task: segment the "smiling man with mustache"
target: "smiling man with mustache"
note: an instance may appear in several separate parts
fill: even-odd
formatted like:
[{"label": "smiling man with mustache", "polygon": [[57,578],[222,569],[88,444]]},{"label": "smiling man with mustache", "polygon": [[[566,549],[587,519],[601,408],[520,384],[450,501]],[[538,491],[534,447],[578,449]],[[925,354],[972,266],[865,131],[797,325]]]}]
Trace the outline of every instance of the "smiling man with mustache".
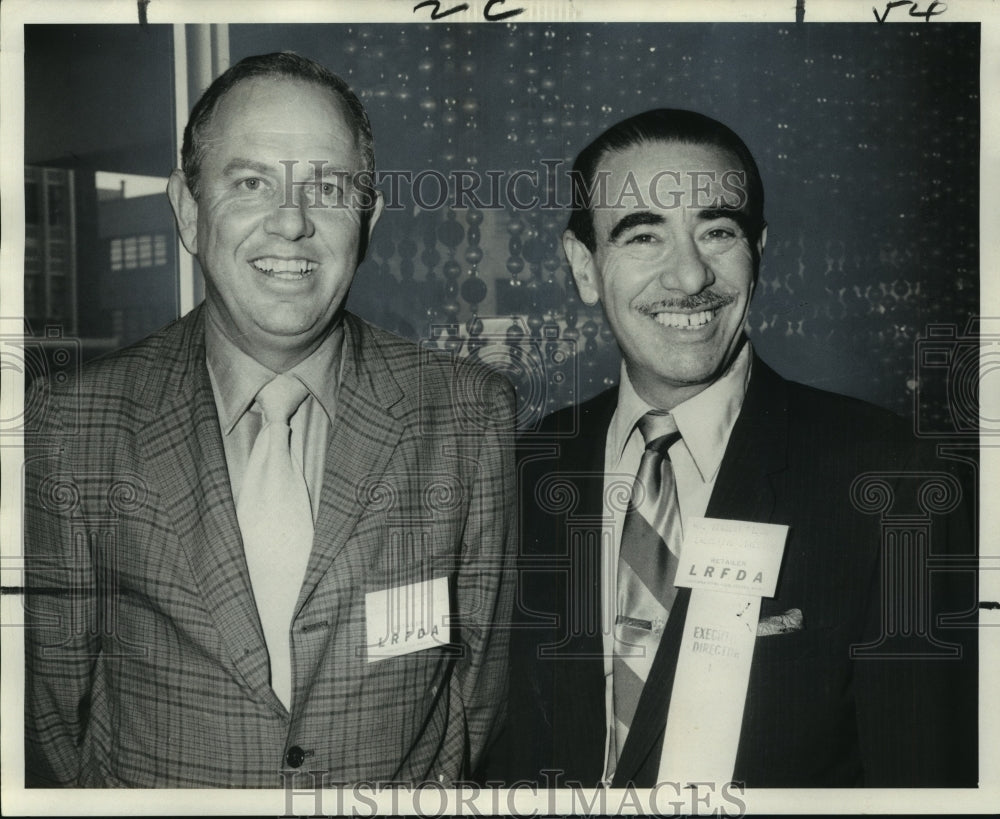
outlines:
[{"label": "smiling man with mustache", "polygon": [[[574,208],[562,241],[582,301],[601,306],[623,356],[619,385],[582,404],[551,414],[521,448],[522,543],[509,727],[486,771],[492,778],[549,785],[673,786],[678,796],[690,781],[693,758],[716,779],[703,785],[716,791],[730,779],[755,787],[938,786],[976,783],[976,659],[974,630],[935,633],[903,655],[875,647],[894,624],[882,612],[923,611],[933,625],[940,614],[970,611],[975,599],[968,578],[934,576],[931,590],[906,586],[904,569],[889,563],[879,519],[852,491],[872,475],[902,504],[905,483],[948,471],[948,463],[923,459],[902,419],[872,405],[784,380],[758,357],[744,331],[767,235],[761,174],[744,142],[726,126],[699,113],[659,108],[617,123],[585,148],[574,163]],[[717,538],[708,548],[763,531],[781,531],[776,589],[747,600],[727,592],[685,588],[686,577],[716,578],[721,584],[764,577],[742,546],[699,565],[686,531],[703,531],[703,517]],[[935,553],[973,553],[965,503],[951,515],[930,516]],[[960,650],[948,661],[935,656],[934,642],[946,640]],[[737,613],[725,628],[698,617],[728,617],[731,604]],[[751,604],[760,618],[745,628]]]},{"label": "smiling man with mustache", "polygon": [[[751,197],[743,196],[744,209],[719,207],[725,201],[722,180],[739,168],[744,179],[749,175],[740,156],[713,144],[658,140],[604,152],[597,171],[605,177],[607,198],[585,210],[590,224],[581,224],[585,217],[575,215],[562,241],[582,298],[588,304],[601,303],[623,354],[629,382],[645,402],[668,411],[701,391],[722,375],[743,347],[743,330],[767,233],[760,210],[751,213]],[[678,176],[702,181],[666,198],[656,180],[665,168],[678,171]],[[577,173],[585,173],[586,154],[577,161]]]}]

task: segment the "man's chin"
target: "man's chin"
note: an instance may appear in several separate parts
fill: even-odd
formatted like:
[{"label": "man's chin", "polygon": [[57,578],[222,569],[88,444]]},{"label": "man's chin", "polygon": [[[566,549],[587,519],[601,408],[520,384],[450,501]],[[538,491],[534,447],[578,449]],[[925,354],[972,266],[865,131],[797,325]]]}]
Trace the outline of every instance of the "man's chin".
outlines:
[{"label": "man's chin", "polygon": [[257,334],[276,343],[294,345],[298,343],[307,342],[314,337],[324,335],[326,331],[336,324],[343,312],[339,310],[331,315],[307,315],[295,314],[283,315],[279,309],[268,314],[262,315],[255,322]]},{"label": "man's chin", "polygon": [[675,393],[680,400],[686,400],[721,378],[729,369],[742,347],[742,342],[733,349],[707,356],[689,357],[675,350],[665,351],[662,357],[643,366],[627,365],[630,380],[636,388],[645,383],[648,392],[667,393]]}]

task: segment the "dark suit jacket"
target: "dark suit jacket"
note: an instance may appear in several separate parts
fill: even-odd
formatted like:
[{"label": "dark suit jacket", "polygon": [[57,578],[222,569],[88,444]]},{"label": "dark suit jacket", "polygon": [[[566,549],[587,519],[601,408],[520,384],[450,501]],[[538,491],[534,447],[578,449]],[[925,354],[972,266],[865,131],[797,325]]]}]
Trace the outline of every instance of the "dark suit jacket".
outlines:
[{"label": "dark suit jacket", "polygon": [[[762,600],[761,619],[798,607],[805,614],[803,631],[757,638],[733,780],[752,786],[958,785],[976,783],[976,663],[974,627],[943,629],[938,616],[952,612],[975,624],[974,573],[931,572],[924,549],[938,560],[953,550],[971,556],[975,545],[961,507],[949,515],[936,514],[954,501],[971,500],[948,473],[955,462],[920,460],[902,419],[862,402],[787,382],[755,358],[745,402],[730,438],[706,516],[790,525],[790,531],[775,598]],[[524,439],[519,462],[524,521],[512,653],[512,689],[508,730],[486,769],[487,777],[512,782],[523,778],[556,788],[570,780],[593,786],[601,779],[605,733],[605,693],[600,616],[600,546],[605,436],[618,399],[613,389],[580,406],[550,415],[539,435]],[[681,590],[673,607],[618,766],[615,784],[654,785],[689,590]],[[900,592],[883,591],[884,578],[914,584]],[[937,506],[927,498],[935,486],[950,500]],[[857,659],[850,652],[865,645]]]},{"label": "dark suit jacket", "polygon": [[[384,780],[452,782],[475,765],[496,728],[506,700],[507,630],[491,628],[509,616],[513,588],[504,564],[512,559],[515,534],[512,437],[513,395],[507,382],[482,368],[427,353],[348,314],[337,416],[330,432],[314,545],[293,623],[293,705],[289,714],[269,687],[267,653],[249,582],[205,356],[203,315],[197,310],[136,346],[96,362],[66,384],[36,384],[26,404],[43,418],[42,429],[26,441],[26,556],[28,563],[26,741],[28,783],[86,786],[282,787],[280,771],[296,761],[303,771],[326,771],[325,783]],[[438,577],[448,578],[452,618],[444,635],[451,645],[369,663],[366,651],[365,593]]]}]

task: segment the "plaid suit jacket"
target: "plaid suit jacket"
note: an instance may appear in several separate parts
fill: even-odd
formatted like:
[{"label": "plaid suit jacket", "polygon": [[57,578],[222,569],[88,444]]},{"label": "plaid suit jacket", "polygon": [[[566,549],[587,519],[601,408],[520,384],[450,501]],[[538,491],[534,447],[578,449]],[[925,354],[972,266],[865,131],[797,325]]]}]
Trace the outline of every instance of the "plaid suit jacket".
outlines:
[{"label": "plaid suit jacket", "polygon": [[[292,626],[294,694],[290,714],[269,688],[267,653],[249,582],[204,351],[203,314],[197,309],[139,344],[91,364],[67,384],[34,384],[25,403],[43,416],[39,432],[26,441],[26,767],[28,784],[105,787],[282,787],[291,771],[323,771],[324,785],[361,781],[455,781],[475,767],[506,706],[507,628],[512,599],[507,562],[514,550],[513,393],[507,381],[477,365],[432,355],[347,315],[342,383],[329,443],[314,544]],[[365,593],[440,577],[447,577],[450,612],[445,624],[446,646],[368,662]]]}]

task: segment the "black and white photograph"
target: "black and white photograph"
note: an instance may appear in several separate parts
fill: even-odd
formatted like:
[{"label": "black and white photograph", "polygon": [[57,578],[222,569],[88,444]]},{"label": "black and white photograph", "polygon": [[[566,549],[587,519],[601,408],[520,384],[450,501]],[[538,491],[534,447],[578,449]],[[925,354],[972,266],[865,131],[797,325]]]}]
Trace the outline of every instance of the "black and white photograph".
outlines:
[{"label": "black and white photograph", "polygon": [[1000,805],[1000,719],[991,697],[1000,660],[1000,547],[995,497],[1000,457],[1000,288],[998,277],[1000,14],[991,2],[636,2],[469,0],[374,2],[11,2],[0,8],[2,246],[0,250],[0,457],[2,461],[2,803],[4,815],[678,815],[984,813]]}]

